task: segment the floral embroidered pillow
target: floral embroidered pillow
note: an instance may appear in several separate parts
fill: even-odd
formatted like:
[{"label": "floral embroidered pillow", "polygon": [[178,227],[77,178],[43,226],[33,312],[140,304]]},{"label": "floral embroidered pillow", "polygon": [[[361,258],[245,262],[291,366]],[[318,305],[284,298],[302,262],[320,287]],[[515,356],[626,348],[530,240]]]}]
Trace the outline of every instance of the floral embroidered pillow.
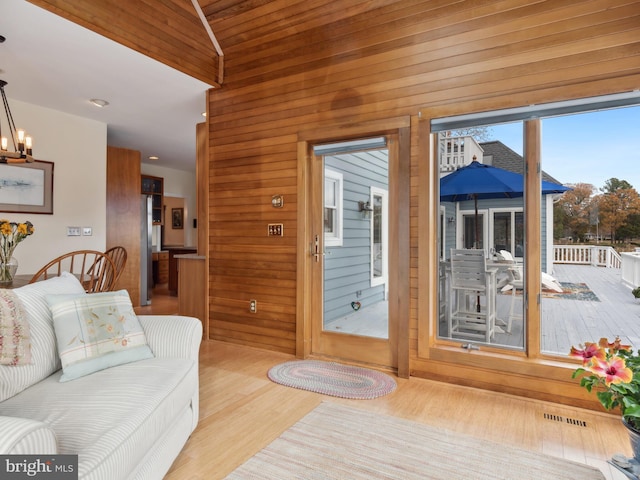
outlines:
[{"label": "floral embroidered pillow", "polygon": [[60,381],[65,382],[102,370],[122,364],[154,357],[147,343],[146,337],[132,306],[127,290],[121,290],[116,292],[108,292],[79,295],[48,295],[47,300],[51,310],[58,349],[63,371]]},{"label": "floral embroidered pillow", "polygon": [[0,289],[0,365],[6,365],[13,366],[31,364],[31,354],[30,333],[27,315],[21,302],[17,295],[12,290]]}]

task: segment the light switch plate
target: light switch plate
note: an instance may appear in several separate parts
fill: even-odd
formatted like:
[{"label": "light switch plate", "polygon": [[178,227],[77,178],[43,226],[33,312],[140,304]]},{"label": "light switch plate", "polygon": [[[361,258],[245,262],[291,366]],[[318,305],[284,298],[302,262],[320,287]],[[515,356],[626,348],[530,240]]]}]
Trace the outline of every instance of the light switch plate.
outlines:
[{"label": "light switch plate", "polygon": [[268,236],[283,236],[283,224],[268,224]]},{"label": "light switch plate", "polygon": [[84,236],[91,236],[92,234],[92,227],[83,227],[82,234]]},{"label": "light switch plate", "polygon": [[79,236],[81,235],[81,231],[80,227],[74,226],[68,226],[67,229],[67,236]]}]

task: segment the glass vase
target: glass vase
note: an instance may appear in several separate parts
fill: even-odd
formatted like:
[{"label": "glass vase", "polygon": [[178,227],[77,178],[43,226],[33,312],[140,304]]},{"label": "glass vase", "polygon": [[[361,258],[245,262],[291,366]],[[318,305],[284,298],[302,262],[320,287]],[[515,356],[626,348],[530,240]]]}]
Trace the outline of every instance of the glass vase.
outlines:
[{"label": "glass vase", "polygon": [[11,285],[18,268],[18,261],[15,257],[11,257],[6,263],[0,263],[0,286],[4,286]]}]

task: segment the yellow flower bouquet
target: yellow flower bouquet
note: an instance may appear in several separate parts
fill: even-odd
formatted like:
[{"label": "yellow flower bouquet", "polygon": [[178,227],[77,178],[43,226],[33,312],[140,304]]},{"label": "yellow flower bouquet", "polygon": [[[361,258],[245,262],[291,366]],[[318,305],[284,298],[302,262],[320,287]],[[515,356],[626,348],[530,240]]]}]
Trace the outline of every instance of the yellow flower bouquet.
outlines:
[{"label": "yellow flower bouquet", "polygon": [[14,251],[18,244],[24,240],[28,236],[34,234],[34,228],[32,223],[28,221],[23,223],[11,222],[3,218],[0,222],[0,284],[11,284],[17,268],[17,262],[12,258]]}]

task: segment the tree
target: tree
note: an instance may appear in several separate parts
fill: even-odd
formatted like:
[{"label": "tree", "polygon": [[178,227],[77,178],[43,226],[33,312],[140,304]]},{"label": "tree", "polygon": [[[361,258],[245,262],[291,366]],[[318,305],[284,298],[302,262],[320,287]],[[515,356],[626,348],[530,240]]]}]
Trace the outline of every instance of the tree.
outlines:
[{"label": "tree", "polygon": [[614,177],[612,177],[606,181],[604,187],[599,190],[606,193],[613,193],[619,190],[624,189],[633,189],[632,185],[628,183],[628,182],[624,180],[620,180]]},{"label": "tree", "polygon": [[625,236],[625,231],[620,232],[620,229],[625,226],[632,215],[640,214],[640,196],[636,190],[626,181],[615,178],[611,178],[605,182],[605,186],[600,190],[604,193],[597,197],[597,201],[599,209],[602,228],[610,232],[612,242],[616,242],[616,234],[620,233]]},{"label": "tree", "polygon": [[490,127],[486,126],[477,126],[473,127],[470,127],[458,129],[451,131],[451,137],[460,137],[469,136],[473,137],[476,141],[480,143],[490,141],[492,138],[492,132]]},{"label": "tree", "polygon": [[553,208],[554,214],[553,234],[553,238],[557,240],[571,234],[568,228],[568,219],[566,214],[560,203],[554,203]]},{"label": "tree", "polygon": [[557,209],[561,210],[562,214],[558,216],[559,221],[563,221],[566,228],[568,228],[574,238],[578,239],[582,239],[589,229],[591,213],[593,207],[592,200],[592,196],[595,190],[594,185],[583,183],[578,183],[562,195],[557,205]]},{"label": "tree", "polygon": [[640,214],[632,214],[628,216],[628,217],[624,225],[621,226],[616,232],[616,238],[623,240],[629,241],[635,238],[640,238]]}]

